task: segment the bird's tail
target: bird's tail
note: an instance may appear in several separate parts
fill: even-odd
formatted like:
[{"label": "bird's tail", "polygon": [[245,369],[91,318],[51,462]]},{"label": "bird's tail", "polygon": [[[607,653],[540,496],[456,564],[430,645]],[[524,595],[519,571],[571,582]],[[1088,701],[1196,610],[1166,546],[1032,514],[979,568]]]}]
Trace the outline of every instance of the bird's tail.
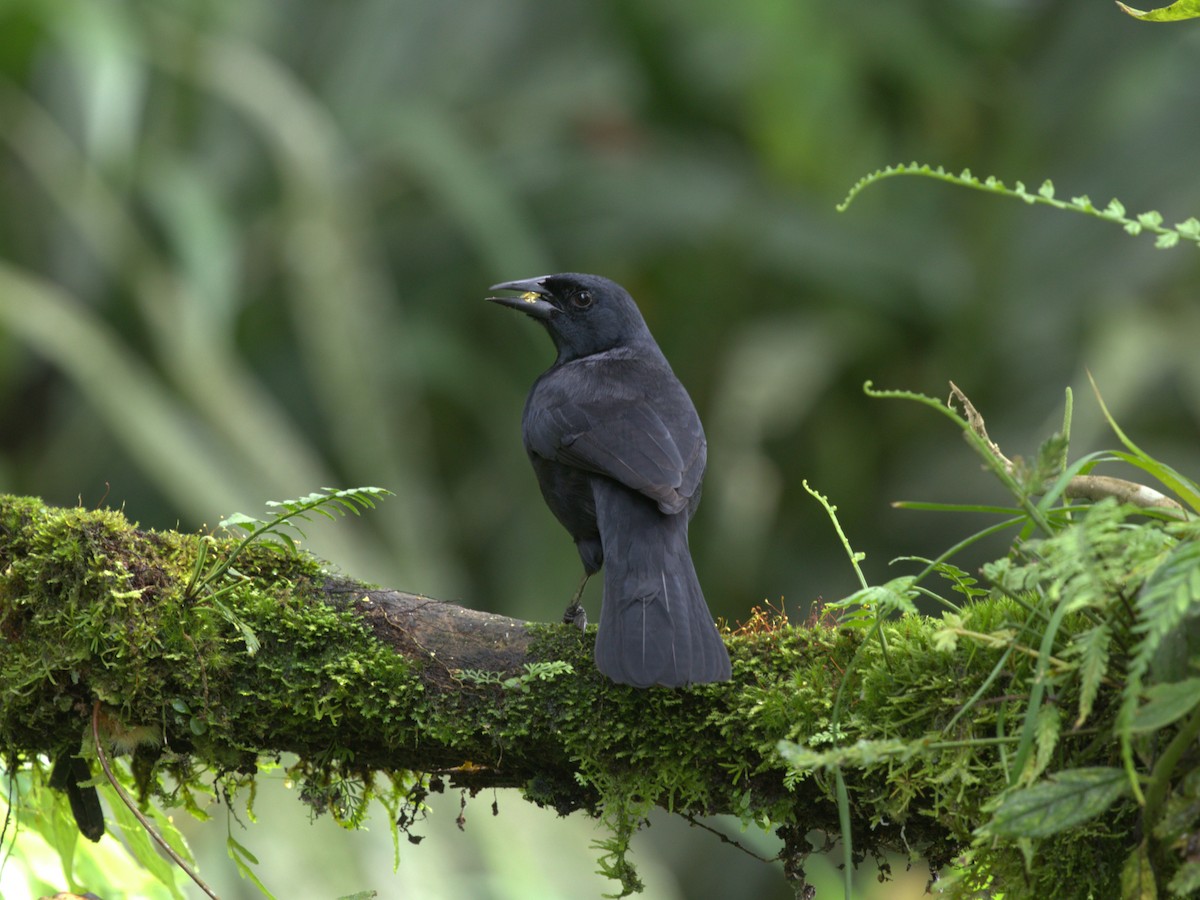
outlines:
[{"label": "bird's tail", "polygon": [[670,687],[729,680],[731,673],[730,659],[705,601],[690,554],[687,535],[688,514],[663,515],[653,501],[622,486],[596,478],[595,497],[604,555],[604,593],[594,659],[600,671],[615,682],[644,687],[659,685]]}]

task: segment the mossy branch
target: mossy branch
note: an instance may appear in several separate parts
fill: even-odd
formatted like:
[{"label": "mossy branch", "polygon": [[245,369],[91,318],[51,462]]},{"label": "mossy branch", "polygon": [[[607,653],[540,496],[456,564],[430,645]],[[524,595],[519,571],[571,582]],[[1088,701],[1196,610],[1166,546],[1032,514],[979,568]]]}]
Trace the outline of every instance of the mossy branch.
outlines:
[{"label": "mossy branch", "polygon": [[[0,496],[0,744],[8,771],[71,754],[91,755],[90,718],[97,702],[108,753],[132,752],[136,790],[164,806],[190,806],[215,777],[223,790],[246,783],[261,763],[289,751],[300,757],[289,770],[306,802],[352,826],[373,797],[385,803],[403,831],[427,791],[450,785],[519,788],[532,803],[603,817],[611,832],[602,862],[629,892],[638,884],[624,851],[651,805],[689,816],[725,813],[780,834],[785,872],[800,884],[812,830],[852,837],[855,861],[896,849],[942,869],[974,840],[1004,792],[1058,768],[1104,771],[1104,784],[1063,782],[1058,792],[1090,791],[1094,813],[1081,844],[1069,830],[1044,839],[1038,854],[1060,867],[1076,866],[1081,852],[1097,860],[1087,884],[1114,884],[1138,810],[1112,773],[1120,753],[1102,734],[1121,699],[1112,679],[1089,680],[1088,727],[1060,728],[1061,712],[1080,706],[1079,681],[1047,668],[1048,651],[1013,653],[1029,605],[1004,593],[974,597],[945,622],[908,612],[895,619],[832,628],[816,618],[800,627],[760,611],[727,639],[735,672],[732,682],[680,690],[628,688],[604,680],[591,663],[591,636],[569,626],[533,624],[331,575],[317,560],[276,543],[250,545],[237,560],[238,579],[221,598],[232,618],[188,591],[201,545],[220,555],[237,544],[197,535],[139,530],[114,511],[50,508],[35,499]],[[1017,877],[1029,842],[993,823],[988,872]],[[1033,686],[1053,682],[1035,718],[1025,715]],[[1032,746],[1028,767],[1013,766],[1014,752]],[[246,649],[247,628],[259,642],[255,653]],[[835,719],[833,697],[844,699]]]},{"label": "mossy branch", "polygon": [[[276,544],[254,544],[238,559],[239,580],[222,601],[259,639],[257,653],[247,653],[242,631],[202,599],[185,593],[205,536],[139,530],[114,511],[52,508],[30,498],[0,497],[0,692],[0,743],[10,766],[79,749],[94,701],[104,704],[109,740],[119,749],[152,755],[154,775],[143,778],[142,793],[165,797],[163,784],[198,780],[201,773],[253,772],[260,758],[294,751],[302,760],[292,773],[311,782],[306,797],[347,776],[371,786],[375,773],[418,773],[472,789],[490,786],[520,787],[528,799],[559,810],[611,816],[613,796],[696,815],[731,813],[766,826],[796,822],[794,855],[808,851],[802,835],[814,828],[837,830],[838,815],[832,792],[816,777],[784,786],[788,766],[774,749],[780,739],[808,741],[828,727],[829,704],[847,662],[861,646],[859,634],[823,627],[767,627],[728,638],[736,669],[733,683],[682,690],[638,690],[609,683],[591,665],[591,638],[572,627],[526,623],[328,574],[314,559]],[[921,815],[868,829],[882,815],[863,795],[855,798],[865,849],[915,845],[941,861],[970,833],[970,815],[954,826]],[[874,731],[866,717],[843,717],[843,728]],[[228,552],[235,542],[218,541],[209,554]],[[929,680],[936,668],[921,664],[921,680]],[[948,659],[937,666],[946,685]]]}]

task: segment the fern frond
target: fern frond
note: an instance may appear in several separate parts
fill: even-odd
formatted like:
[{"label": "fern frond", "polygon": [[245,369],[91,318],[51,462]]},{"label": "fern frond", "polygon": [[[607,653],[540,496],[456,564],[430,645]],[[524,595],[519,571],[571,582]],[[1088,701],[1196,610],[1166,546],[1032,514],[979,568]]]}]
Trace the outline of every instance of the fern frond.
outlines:
[{"label": "fern frond", "polygon": [[1132,738],[1135,720],[1145,678],[1165,641],[1190,618],[1200,610],[1200,541],[1193,539],[1178,544],[1159,567],[1149,576],[1138,597],[1135,610],[1136,619],[1133,631],[1143,636],[1133,650],[1115,729],[1121,744],[1122,757],[1135,796],[1144,803],[1134,772]]},{"label": "fern frond", "polygon": [[214,586],[228,574],[239,577],[233,567],[240,554],[252,544],[269,536],[295,553],[297,549],[296,541],[285,529],[290,528],[304,537],[295,520],[311,521],[311,514],[315,513],[331,519],[351,513],[360,515],[360,509],[374,508],[376,498],[393,495],[391,491],[376,487],[361,487],[342,490],[327,488],[304,497],[281,501],[266,501],[266,507],[283,511],[265,521],[242,513],[235,513],[219,522],[218,526],[230,531],[237,529],[246,533],[225,559],[217,561],[207,571],[203,569],[209,545],[203,541],[196,566],[186,589],[187,597],[199,597],[203,592],[222,615],[241,630],[249,653],[253,656],[259,644],[252,630],[219,601],[219,596],[233,588],[233,583],[217,590]]},{"label": "fern frond", "polygon": [[1122,718],[1127,726],[1137,702],[1143,681],[1165,639],[1181,627],[1186,620],[1200,613],[1200,541],[1194,539],[1177,544],[1148,578],[1136,601],[1134,633],[1141,635],[1130,662],[1122,712]]},{"label": "fern frond", "polygon": [[1102,680],[1107,671],[1112,633],[1108,622],[1101,623],[1080,633],[1068,652],[1079,657],[1080,692],[1079,703],[1079,713],[1075,723],[1076,728],[1082,726],[1090,715]]},{"label": "fern frond", "polygon": [[1021,180],[1009,187],[993,175],[980,180],[968,168],[955,175],[943,167],[913,163],[888,166],[865,176],[853,185],[845,198],[835,209],[843,213],[864,189],[887,178],[904,175],[922,176],[968,188],[1019,199],[1030,205],[1039,204],[1088,215],[1120,225],[1128,234],[1137,235],[1146,232],[1156,235],[1155,246],[1163,250],[1174,247],[1184,240],[1200,245],[1200,219],[1191,217],[1173,226],[1164,225],[1163,215],[1154,210],[1129,216],[1123,204],[1114,198],[1102,209],[1095,206],[1087,195],[1072,197],[1069,201],[1057,198],[1053,183],[1047,178],[1036,191],[1029,191]]}]

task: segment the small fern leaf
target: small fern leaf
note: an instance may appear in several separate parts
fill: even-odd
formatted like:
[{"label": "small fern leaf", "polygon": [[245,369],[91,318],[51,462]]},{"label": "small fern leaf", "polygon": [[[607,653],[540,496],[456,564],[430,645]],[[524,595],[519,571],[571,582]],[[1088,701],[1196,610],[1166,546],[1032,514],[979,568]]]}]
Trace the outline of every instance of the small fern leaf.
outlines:
[{"label": "small fern leaf", "polygon": [[230,530],[234,528],[238,528],[248,532],[253,530],[262,524],[261,520],[241,513],[235,513],[218,522],[218,527],[223,529]]},{"label": "small fern leaf", "polygon": [[1200,615],[1200,540],[1190,540],[1176,546],[1147,580],[1137,600],[1134,631],[1142,635],[1130,662],[1119,724],[1119,729],[1127,735],[1130,731],[1144,680],[1164,639],[1181,626],[1186,619]]},{"label": "small fern leaf", "polygon": [[1080,685],[1079,714],[1075,724],[1076,728],[1082,726],[1091,713],[1100,683],[1107,670],[1111,637],[1111,630],[1107,623],[1103,622],[1079,635],[1076,642],[1080,659]]},{"label": "small fern leaf", "polygon": [[1183,222],[1176,224],[1175,228],[1178,233],[1185,238],[1192,240],[1200,241],[1200,220],[1195,217],[1191,217]]},{"label": "small fern leaf", "polygon": [[1057,706],[1046,704],[1039,710],[1035,726],[1033,767],[1029,780],[1035,779],[1045,771],[1053,757],[1053,752],[1057,746],[1062,724],[1061,714]]},{"label": "small fern leaf", "polygon": [[1190,678],[1182,681],[1155,685],[1146,691],[1148,702],[1137,709],[1132,718],[1130,727],[1133,732],[1154,732],[1166,727],[1191,712],[1200,702],[1200,678]]}]

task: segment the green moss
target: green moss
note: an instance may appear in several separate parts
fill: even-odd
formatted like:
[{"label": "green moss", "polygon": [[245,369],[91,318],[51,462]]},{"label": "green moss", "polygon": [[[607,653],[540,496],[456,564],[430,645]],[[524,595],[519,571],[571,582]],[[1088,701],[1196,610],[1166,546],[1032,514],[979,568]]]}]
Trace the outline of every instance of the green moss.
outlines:
[{"label": "green moss", "polygon": [[[196,754],[218,769],[250,766],[263,746],[337,758],[338,746],[328,736],[337,732],[348,743],[368,729],[396,743],[412,737],[413,728],[406,714],[421,688],[406,661],[373,638],[355,615],[313,600],[321,572],[317,562],[267,542],[250,546],[236,560],[241,578],[218,600],[255,634],[262,645],[251,655],[240,630],[231,626],[211,597],[186,593],[202,537],[139,531],[116,512],[48,508],[33,499],[6,503],[0,534],[0,557],[9,561],[0,578],[0,630],[6,649],[0,667],[0,689],[9,700],[0,709],[0,731],[10,752],[47,752],[80,742],[94,698],[106,704],[110,728],[159,727],[168,752]],[[231,552],[233,541],[217,541],[210,556]]]},{"label": "green moss", "polygon": [[[1113,884],[1114,861],[1131,852],[1138,808],[1122,796],[1102,816],[1038,842],[982,841],[977,831],[1012,788],[1036,782],[1043,770],[1121,765],[1111,728],[1120,708],[1118,649],[1104,659],[1109,675],[1086,675],[1076,640],[1105,623],[1119,646],[1136,646],[1128,610],[1166,608],[1179,622],[1191,607],[1184,553],[1197,536],[1132,535],[1098,512],[1063,536],[1036,546],[1043,568],[1021,558],[995,569],[1001,586],[940,620],[914,615],[838,628],[761,620],[749,631],[728,637],[734,680],[685,690],[641,690],[609,683],[591,664],[594,634],[559,625],[535,627],[527,672],[422,674],[423,667],[381,643],[352,610],[328,602],[319,563],[273,543],[254,544],[236,560],[237,577],[188,593],[203,537],[139,531],[114,512],[50,509],[33,500],[0,500],[0,714],[0,742],[9,761],[78,747],[96,698],[103,703],[108,731],[158,734],[162,743],[143,755],[141,786],[154,793],[166,771],[180,783],[167,802],[181,803],[217,776],[225,789],[248,787],[261,760],[292,750],[300,759],[290,770],[311,806],[353,825],[376,796],[405,824],[425,792],[447,778],[466,787],[519,786],[533,803],[601,817],[610,836],[597,844],[602,866],[629,891],[638,884],[626,857],[630,840],[653,805],[690,815],[724,812],[781,835],[789,871],[800,871],[812,829],[838,830],[836,773],[844,784],[858,858],[902,848],[940,868],[969,848],[972,883],[1079,885],[1101,897]],[[1163,795],[1169,818],[1154,853],[1169,873],[1174,847],[1193,833],[1196,786],[1189,756],[1165,777],[1186,787]],[[1049,659],[1039,651],[1042,630],[1063,598],[1063,585],[1077,586],[1085,600],[1058,617]],[[1069,557],[1090,545],[1091,527],[1111,557],[1096,579]],[[1179,597],[1142,588],[1165,558],[1179,562]],[[1148,771],[1169,730],[1139,738],[1135,763]],[[1087,680],[1099,687],[1085,727],[1073,728]],[[209,544],[213,560],[233,551],[232,541]],[[1045,693],[1040,708],[1030,714],[1030,698],[1039,683]],[[1023,847],[1034,853],[1036,872],[1028,872]],[[1015,756],[1029,734],[1023,764]]]},{"label": "green moss", "polygon": [[[157,720],[155,705],[144,701],[160,692],[162,676],[160,658],[173,651],[183,619],[175,569],[182,537],[137,534],[119,514],[107,511],[51,510],[31,499],[5,506],[0,555],[9,562],[0,576],[0,633],[5,639],[5,659],[0,668],[0,689],[9,699],[0,713],[0,728],[12,742],[39,745],[37,735],[55,735],[59,743],[78,742],[81,726],[76,706],[97,697],[120,709],[122,718],[152,722]],[[147,557],[162,564],[145,565]]]}]

